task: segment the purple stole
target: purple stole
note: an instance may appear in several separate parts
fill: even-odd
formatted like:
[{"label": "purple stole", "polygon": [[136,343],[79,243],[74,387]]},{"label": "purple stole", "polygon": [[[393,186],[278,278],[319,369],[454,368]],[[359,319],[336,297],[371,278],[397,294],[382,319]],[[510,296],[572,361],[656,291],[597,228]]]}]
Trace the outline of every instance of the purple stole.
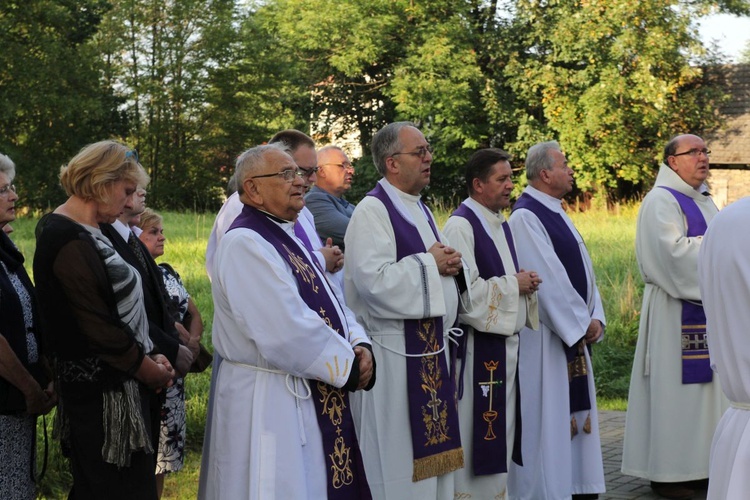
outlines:
[{"label": "purple stole", "polygon": [[[706,336],[706,316],[702,305],[681,299],[682,304],[681,325],[682,367],[682,384],[708,383],[712,381],[712,371],[710,367],[709,353]],[[664,186],[658,186],[668,191],[674,196],[686,218],[687,224],[687,237],[703,236],[707,228],[706,222],[696,202],[688,196],[674,189]]]},{"label": "purple stole", "polygon": [[[505,431],[506,415],[505,387],[506,381],[506,355],[505,336],[474,330],[474,361],[473,372],[475,384],[472,388],[473,396],[473,448],[472,461],[473,471],[476,476],[503,473],[507,472],[507,461],[498,457],[507,457],[507,447]],[[502,261],[492,237],[487,233],[477,215],[466,204],[461,204],[451,215],[465,218],[471,225],[475,236],[474,255],[480,277],[486,280],[506,275]],[[513,461],[522,466],[521,453],[520,391],[517,391],[515,436],[513,452]],[[518,262],[511,232],[508,223],[504,222],[502,226],[516,269],[518,269]],[[499,437],[494,431],[492,422],[499,422],[498,429]],[[469,329],[464,327],[465,333]]]},{"label": "purple stole", "polygon": [[[573,287],[582,299],[587,303],[588,291],[585,266],[578,242],[561,215],[551,210],[527,193],[523,193],[514,205],[513,211],[520,209],[527,209],[537,216],[547,232],[552,242],[555,253],[565,268],[568,277]],[[562,342],[567,357],[569,373],[570,414],[579,411],[591,410],[591,403],[587,379],[588,371],[583,351],[584,339],[580,339],[577,343],[570,347]]]},{"label": "purple stole", "polygon": [[[455,386],[449,372],[445,356],[441,353],[437,355],[406,358],[410,424],[414,462],[413,477],[414,482],[456,470],[464,466],[459,427]],[[397,261],[426,250],[416,228],[400,214],[381,185],[377,186],[367,194],[380,200],[387,209],[395,237]],[[444,345],[442,317],[404,320],[405,344],[407,354],[425,354],[440,351]],[[439,235],[427,208],[420,202],[422,208],[438,241]]]},{"label": "purple stole", "polygon": [[[327,465],[327,491],[329,499],[345,500],[372,499],[366,477],[349,404],[348,392],[320,381],[311,380],[311,391],[316,410],[318,423],[322,435],[323,449]],[[320,281],[324,279],[324,274],[317,262],[313,262],[301,251],[297,242],[265,214],[245,204],[241,213],[232,224],[228,231],[240,227],[253,230],[275,247],[279,254],[294,271],[294,276],[298,284],[298,292],[309,308],[317,312],[324,321],[340,335],[344,336],[345,328],[331,297],[325,290],[324,286]]]},{"label": "purple stole", "polygon": [[306,248],[311,254],[319,249],[321,247],[314,248],[307,234],[299,221],[296,221],[294,224],[293,229],[296,236],[302,241]]}]

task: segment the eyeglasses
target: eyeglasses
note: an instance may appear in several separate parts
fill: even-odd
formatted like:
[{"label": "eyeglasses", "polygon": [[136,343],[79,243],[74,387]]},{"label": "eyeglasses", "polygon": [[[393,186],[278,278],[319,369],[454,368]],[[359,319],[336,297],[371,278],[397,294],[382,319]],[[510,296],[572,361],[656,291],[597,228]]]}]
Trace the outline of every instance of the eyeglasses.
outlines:
[{"label": "eyeglasses", "polygon": [[7,197],[11,191],[16,194],[16,189],[15,185],[11,184],[8,184],[0,188],[0,197]]},{"label": "eyeglasses", "polygon": [[354,171],[354,166],[349,162],[345,162],[341,163],[326,163],[320,166],[332,165],[337,166],[345,170],[349,170]]},{"label": "eyeglasses", "polygon": [[431,145],[426,145],[428,146],[423,146],[419,148],[415,151],[409,152],[397,152],[391,155],[392,157],[403,154],[410,155],[418,157],[422,160],[424,160],[428,152],[431,153],[434,151]]},{"label": "eyeglasses", "polygon": [[125,158],[128,159],[134,159],[136,163],[140,163],[138,154],[137,150],[133,149],[131,149],[125,153]]},{"label": "eyeglasses", "polygon": [[274,173],[257,175],[251,177],[252,179],[279,176],[286,182],[292,182],[295,180],[295,176],[303,178],[307,180],[318,171],[318,167],[305,168],[299,167],[295,169],[287,169]]},{"label": "eyeglasses", "polygon": [[705,148],[700,149],[696,148],[692,148],[684,152],[671,155],[671,156],[675,157],[679,156],[688,155],[692,157],[698,157],[702,153],[706,155],[707,157],[710,156],[711,152],[709,149]]}]

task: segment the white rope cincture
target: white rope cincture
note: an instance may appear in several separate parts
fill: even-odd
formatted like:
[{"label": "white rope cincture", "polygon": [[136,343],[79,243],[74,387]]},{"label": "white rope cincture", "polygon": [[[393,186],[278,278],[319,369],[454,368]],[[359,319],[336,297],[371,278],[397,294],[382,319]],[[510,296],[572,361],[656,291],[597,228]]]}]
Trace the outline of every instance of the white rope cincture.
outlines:
[{"label": "white rope cincture", "polygon": [[[437,351],[428,353],[412,354],[401,352],[386,346],[373,337],[369,338],[384,349],[400,356],[411,358],[417,358],[433,356],[444,352],[449,342],[444,341],[443,347]],[[465,335],[462,329],[457,327],[453,327],[445,331],[443,337],[458,346],[458,341],[455,339]]]},{"label": "white rope cincture", "polygon": [[730,405],[731,407],[736,409],[750,411],[750,403],[746,403],[740,402],[730,401]]},{"label": "white rope cincture", "polygon": [[[225,359],[228,363],[238,366],[250,369],[274,374],[285,375],[285,384],[288,391],[292,395],[297,399],[305,400],[310,399],[312,395],[310,386],[308,380],[304,378],[294,376],[291,374],[282,370],[265,368]],[[302,395],[297,392],[297,381],[301,381],[307,393],[306,395]],[[290,380],[293,380],[294,388],[290,384]]]}]

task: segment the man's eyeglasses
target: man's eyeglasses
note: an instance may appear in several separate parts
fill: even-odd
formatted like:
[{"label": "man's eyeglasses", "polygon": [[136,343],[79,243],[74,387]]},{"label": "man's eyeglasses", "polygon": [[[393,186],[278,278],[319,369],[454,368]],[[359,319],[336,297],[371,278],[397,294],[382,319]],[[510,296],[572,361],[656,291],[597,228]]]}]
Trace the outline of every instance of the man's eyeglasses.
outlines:
[{"label": "man's eyeglasses", "polygon": [[696,148],[692,148],[684,152],[671,155],[671,156],[675,157],[679,156],[688,155],[692,157],[698,157],[701,153],[706,155],[707,157],[710,156],[711,152],[709,149],[705,148],[700,149]]},{"label": "man's eyeglasses", "polygon": [[287,169],[274,173],[257,175],[251,177],[252,179],[279,176],[286,182],[293,182],[296,177],[301,177],[307,180],[318,171],[318,167],[306,168],[299,167],[295,169]]},{"label": "man's eyeglasses", "polygon": [[8,184],[0,188],[0,197],[7,197],[10,193],[11,191],[16,194],[16,189],[15,185],[11,184]]},{"label": "man's eyeglasses", "polygon": [[403,154],[410,155],[418,157],[422,160],[424,160],[428,152],[431,153],[434,151],[431,145],[426,145],[428,146],[423,146],[419,148],[415,151],[407,152],[397,152],[392,154],[391,157]]},{"label": "man's eyeglasses", "polygon": [[345,162],[341,163],[326,163],[320,166],[333,165],[339,167],[345,170],[349,170],[354,171],[354,166],[349,162]]}]

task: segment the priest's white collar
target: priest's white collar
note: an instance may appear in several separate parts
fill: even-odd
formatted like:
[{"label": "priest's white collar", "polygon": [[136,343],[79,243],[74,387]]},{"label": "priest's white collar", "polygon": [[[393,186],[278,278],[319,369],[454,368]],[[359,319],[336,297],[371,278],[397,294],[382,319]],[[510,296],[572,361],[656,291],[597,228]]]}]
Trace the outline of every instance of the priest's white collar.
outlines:
[{"label": "priest's white collar", "polygon": [[[279,217],[266,211],[259,208],[257,210],[264,214],[270,219],[278,224],[283,225],[287,224],[292,225],[296,222],[294,221],[290,221]],[[297,219],[298,221],[299,219],[299,214]]]},{"label": "priest's white collar", "polygon": [[674,189],[693,198],[701,198],[705,195],[709,195],[709,189],[706,183],[702,183],[697,189],[692,187],[686,182],[670,167],[662,162],[657,177],[657,185],[661,184]]},{"label": "priest's white collar", "polygon": [[400,190],[394,186],[384,178],[381,178],[378,182],[384,190],[386,194],[393,204],[396,209],[403,218],[412,225],[416,227],[416,224],[410,212],[406,206],[406,202],[415,205],[419,204],[421,197],[420,195],[411,195]]},{"label": "priest's white collar", "polygon": [[537,189],[530,185],[528,185],[524,191],[542,203],[549,208],[558,211],[562,211],[562,200],[550,195],[543,192]]},{"label": "priest's white collar", "polygon": [[496,229],[500,227],[505,220],[503,214],[499,212],[495,213],[477,201],[470,197],[463,201],[463,204],[476,215],[487,234],[491,235],[494,234],[490,230],[490,225]]}]

